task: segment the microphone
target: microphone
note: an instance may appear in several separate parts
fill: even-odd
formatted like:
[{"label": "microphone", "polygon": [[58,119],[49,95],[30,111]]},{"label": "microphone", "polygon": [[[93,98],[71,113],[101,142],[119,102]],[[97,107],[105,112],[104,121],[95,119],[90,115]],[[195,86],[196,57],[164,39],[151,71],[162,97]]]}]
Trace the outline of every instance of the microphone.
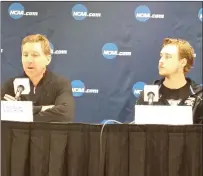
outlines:
[{"label": "microphone", "polygon": [[18,102],[20,99],[20,97],[25,88],[23,85],[19,85],[17,88],[17,91],[15,95],[15,98]]},{"label": "microphone", "polygon": [[18,101],[20,101],[20,98],[22,94],[29,94],[30,92],[30,83],[28,78],[16,78],[13,83],[14,87],[15,95],[15,99]]},{"label": "microphone", "polygon": [[153,92],[148,92],[147,97],[148,95],[148,102],[151,106],[153,104],[155,95]]},{"label": "microphone", "polygon": [[159,98],[159,86],[157,85],[145,85],[144,88],[144,102],[148,102],[148,105],[153,105],[154,102],[158,102]]}]

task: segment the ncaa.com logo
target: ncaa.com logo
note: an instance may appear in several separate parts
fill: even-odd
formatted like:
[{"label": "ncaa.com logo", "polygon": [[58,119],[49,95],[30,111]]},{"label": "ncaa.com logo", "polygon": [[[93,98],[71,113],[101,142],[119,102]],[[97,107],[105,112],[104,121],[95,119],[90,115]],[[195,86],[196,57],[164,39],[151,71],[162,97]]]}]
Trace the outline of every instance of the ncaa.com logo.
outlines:
[{"label": "ncaa.com logo", "polygon": [[23,17],[24,16],[38,16],[38,12],[25,12],[24,6],[22,4],[18,3],[13,3],[9,6],[8,11],[8,12],[11,18],[15,19],[19,19]]},{"label": "ncaa.com logo", "polygon": [[84,93],[91,94],[98,94],[99,92],[99,90],[97,89],[88,89],[86,88],[84,83],[80,80],[73,80],[71,83],[73,96],[75,97],[79,97],[83,95]]},{"label": "ncaa.com logo", "polygon": [[50,42],[51,54],[58,55],[62,55],[67,54],[67,50],[55,50],[53,45],[50,41],[49,44]]},{"label": "ncaa.com logo", "polygon": [[200,8],[198,14],[199,19],[202,23],[202,8]]},{"label": "ncaa.com logo", "polygon": [[146,6],[144,5],[140,5],[142,6],[138,6],[135,10],[134,14],[136,19],[141,22],[145,22],[151,18],[152,19],[164,19],[164,14],[151,14],[151,10]]},{"label": "ncaa.com logo", "polygon": [[143,82],[138,82],[134,84],[132,90],[133,93],[136,98],[138,98],[139,97],[141,92],[144,90],[144,86],[147,84]]},{"label": "ncaa.com logo", "polygon": [[73,6],[72,9],[72,15],[75,20],[84,20],[86,17],[97,18],[101,17],[101,13],[89,13],[87,7],[81,4],[77,4]]},{"label": "ncaa.com logo", "polygon": [[118,46],[117,48],[116,44],[112,43],[107,43],[103,46],[102,50],[102,54],[104,57],[104,58],[108,59],[112,59],[116,57],[117,56],[131,56],[131,52],[124,52],[118,51]]}]

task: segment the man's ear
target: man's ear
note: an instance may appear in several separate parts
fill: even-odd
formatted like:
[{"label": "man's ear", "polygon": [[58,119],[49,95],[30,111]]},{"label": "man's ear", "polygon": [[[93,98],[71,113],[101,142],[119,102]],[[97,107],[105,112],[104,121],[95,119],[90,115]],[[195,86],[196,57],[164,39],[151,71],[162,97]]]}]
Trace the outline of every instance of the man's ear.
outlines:
[{"label": "man's ear", "polygon": [[187,60],[188,59],[184,58],[182,59],[181,60],[181,64],[183,68],[187,65]]},{"label": "man's ear", "polygon": [[47,67],[50,63],[51,61],[51,55],[46,56],[47,58],[47,65],[46,63]]}]

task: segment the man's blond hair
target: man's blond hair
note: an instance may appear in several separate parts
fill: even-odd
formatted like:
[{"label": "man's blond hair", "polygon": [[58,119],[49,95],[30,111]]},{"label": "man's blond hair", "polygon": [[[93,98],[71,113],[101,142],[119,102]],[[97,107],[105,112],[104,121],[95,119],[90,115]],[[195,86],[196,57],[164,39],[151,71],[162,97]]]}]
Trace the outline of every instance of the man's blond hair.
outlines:
[{"label": "man's blond hair", "polygon": [[192,67],[194,63],[195,55],[193,47],[192,47],[188,41],[182,39],[176,38],[178,39],[174,38],[165,38],[163,41],[162,47],[163,47],[170,44],[175,45],[177,46],[179,53],[179,57],[180,59],[184,59],[184,57],[187,61],[187,63],[185,67],[184,68],[184,73],[185,73],[189,72]]},{"label": "man's blond hair", "polygon": [[31,43],[40,42],[41,44],[41,46],[43,50],[45,55],[51,55],[51,50],[49,41],[46,36],[45,36],[41,34],[31,34],[33,35],[29,35],[25,37],[22,41],[22,43],[21,47],[27,43]]}]

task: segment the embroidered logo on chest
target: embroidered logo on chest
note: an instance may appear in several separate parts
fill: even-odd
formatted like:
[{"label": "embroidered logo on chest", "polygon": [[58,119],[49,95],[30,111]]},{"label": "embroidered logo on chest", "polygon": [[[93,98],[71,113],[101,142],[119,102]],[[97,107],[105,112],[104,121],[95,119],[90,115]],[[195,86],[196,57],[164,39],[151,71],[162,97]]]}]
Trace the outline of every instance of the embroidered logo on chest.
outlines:
[{"label": "embroidered logo on chest", "polygon": [[195,98],[194,97],[190,97],[186,99],[184,103],[185,105],[189,106],[193,106],[195,101]]},{"label": "embroidered logo on chest", "polygon": [[178,99],[180,100],[169,99],[167,100],[170,105],[174,105],[177,106],[180,102],[182,100]]}]

